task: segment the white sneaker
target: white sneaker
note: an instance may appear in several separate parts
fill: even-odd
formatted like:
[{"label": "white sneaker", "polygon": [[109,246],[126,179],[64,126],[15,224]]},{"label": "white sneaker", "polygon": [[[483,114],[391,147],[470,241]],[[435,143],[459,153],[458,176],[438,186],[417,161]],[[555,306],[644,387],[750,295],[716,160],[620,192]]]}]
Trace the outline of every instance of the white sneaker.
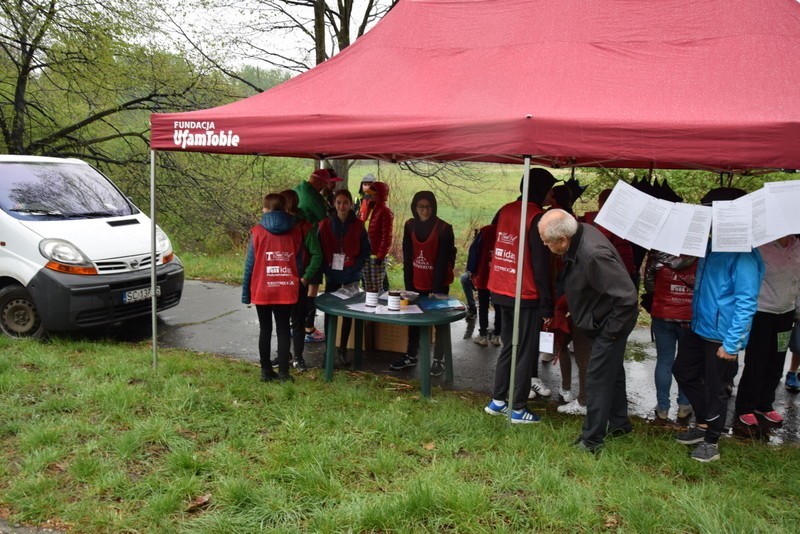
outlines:
[{"label": "white sneaker", "polygon": [[573,401],[576,398],[571,391],[572,390],[566,390],[562,388],[559,388],[559,394],[565,403],[569,403]]},{"label": "white sneaker", "polygon": [[551,390],[546,387],[540,378],[536,377],[537,378],[532,378],[531,383],[531,390],[540,396],[546,397],[551,395]]},{"label": "white sneaker", "polygon": [[556,356],[552,353],[546,352],[540,352],[540,361],[543,362],[550,362],[554,360]]},{"label": "white sneaker", "polygon": [[557,407],[557,412],[561,413],[573,415],[586,415],[587,411],[586,407],[580,404],[577,399],[575,399],[569,403]]}]

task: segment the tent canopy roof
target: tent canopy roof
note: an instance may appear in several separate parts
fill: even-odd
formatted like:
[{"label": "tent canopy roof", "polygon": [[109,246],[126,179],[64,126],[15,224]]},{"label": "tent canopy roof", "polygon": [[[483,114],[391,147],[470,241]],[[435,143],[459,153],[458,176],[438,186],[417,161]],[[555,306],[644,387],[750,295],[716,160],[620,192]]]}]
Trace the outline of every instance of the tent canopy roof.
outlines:
[{"label": "tent canopy roof", "polygon": [[369,32],[334,58],[262,94],[208,110],[151,115],[153,149],[323,158],[414,159],[519,162],[525,154],[542,165],[681,168],[736,171],[800,167],[800,0],[726,0],[642,2],[638,0],[402,0]]}]

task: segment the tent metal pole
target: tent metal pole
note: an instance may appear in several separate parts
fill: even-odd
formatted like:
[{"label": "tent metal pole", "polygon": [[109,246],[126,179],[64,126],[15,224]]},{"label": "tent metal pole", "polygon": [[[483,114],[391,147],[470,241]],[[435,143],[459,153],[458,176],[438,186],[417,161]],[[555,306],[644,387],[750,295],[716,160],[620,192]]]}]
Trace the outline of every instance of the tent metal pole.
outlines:
[{"label": "tent metal pole", "polygon": [[518,247],[515,298],[512,334],[512,344],[510,374],[508,398],[509,407],[508,414],[508,422],[512,422],[513,403],[519,335],[519,319],[521,304],[521,297],[523,273],[523,258],[527,247],[525,245],[527,239],[526,234],[527,229],[526,224],[528,207],[529,195],[530,165],[531,161],[531,156],[525,156],[524,170],[522,190],[522,208],[520,220],[519,239]]},{"label": "tent metal pole", "polygon": [[156,208],[155,181],[156,151],[151,150],[150,194],[151,245],[151,307],[152,349],[152,365],[153,369],[158,369],[157,325],[157,282],[156,271],[157,267],[156,246]]}]

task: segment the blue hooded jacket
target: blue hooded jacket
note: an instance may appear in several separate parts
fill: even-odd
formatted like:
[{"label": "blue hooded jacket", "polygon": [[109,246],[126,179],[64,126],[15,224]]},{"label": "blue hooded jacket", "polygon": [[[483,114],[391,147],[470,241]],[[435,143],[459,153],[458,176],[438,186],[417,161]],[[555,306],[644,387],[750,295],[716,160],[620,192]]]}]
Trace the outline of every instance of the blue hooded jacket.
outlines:
[{"label": "blue hooded jacket", "polygon": [[731,354],[736,354],[747,345],[752,320],[757,309],[758,296],[765,269],[760,253],[756,250],[748,253],[710,252],[710,244],[705,258],[699,261],[692,304],[691,330],[708,341],[720,342],[726,351]]}]

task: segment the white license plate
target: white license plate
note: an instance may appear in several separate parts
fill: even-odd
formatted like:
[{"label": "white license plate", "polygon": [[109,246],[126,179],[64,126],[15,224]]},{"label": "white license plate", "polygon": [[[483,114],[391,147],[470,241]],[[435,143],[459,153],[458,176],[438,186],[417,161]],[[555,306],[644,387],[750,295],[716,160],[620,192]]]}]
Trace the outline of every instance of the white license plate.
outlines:
[{"label": "white license plate", "polygon": [[[146,300],[151,298],[152,293],[150,287],[146,288],[128,291],[122,294],[122,300],[123,304],[131,303]],[[161,287],[157,285],[156,290],[156,296],[160,296],[161,292]]]}]

